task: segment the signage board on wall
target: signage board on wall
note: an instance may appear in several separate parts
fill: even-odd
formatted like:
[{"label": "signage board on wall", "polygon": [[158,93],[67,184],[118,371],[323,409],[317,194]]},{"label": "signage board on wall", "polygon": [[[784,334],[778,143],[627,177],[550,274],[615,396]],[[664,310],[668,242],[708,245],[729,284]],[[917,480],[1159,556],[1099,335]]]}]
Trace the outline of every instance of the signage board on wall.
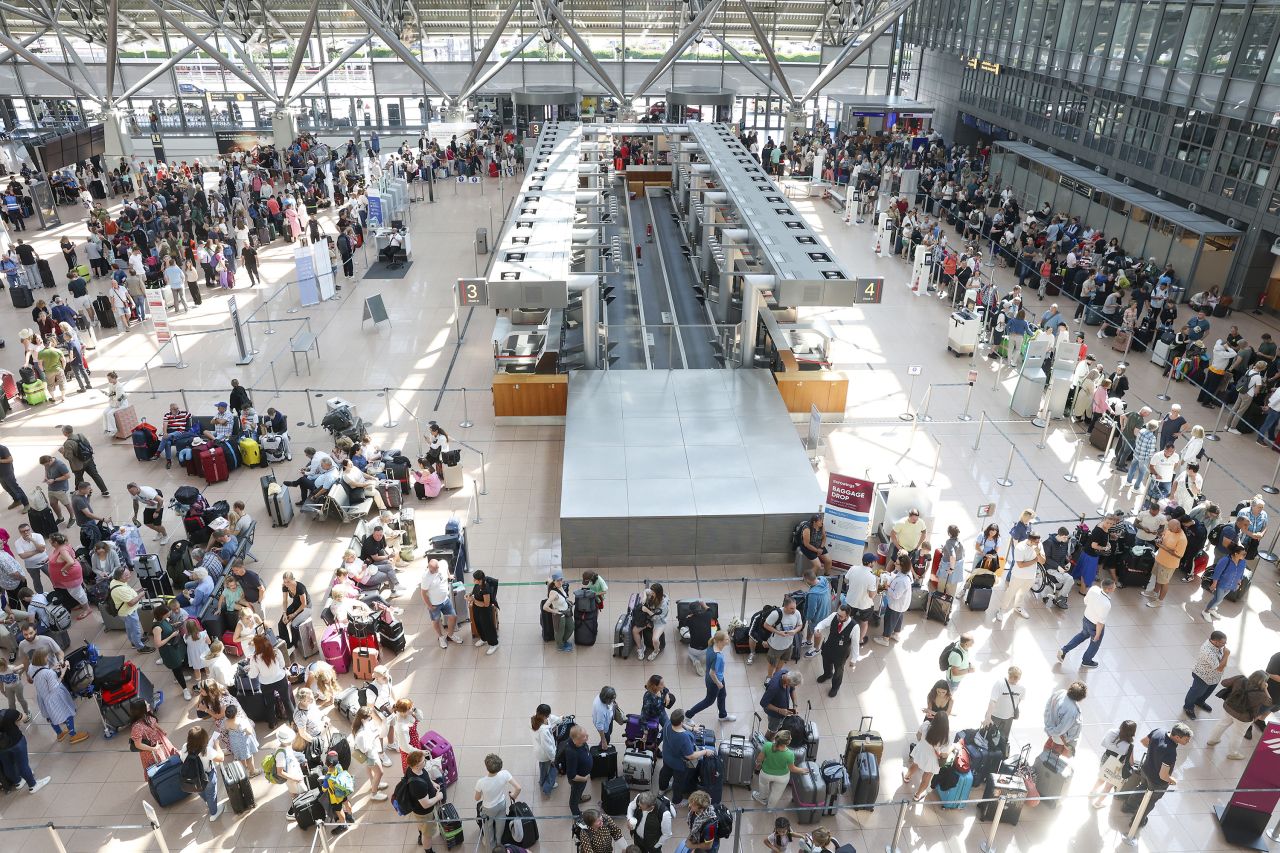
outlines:
[{"label": "signage board on wall", "polygon": [[874,491],[874,482],[832,473],[829,477],[829,488],[823,511],[829,554],[835,566],[847,568],[859,563],[869,538],[871,527],[871,513]]}]

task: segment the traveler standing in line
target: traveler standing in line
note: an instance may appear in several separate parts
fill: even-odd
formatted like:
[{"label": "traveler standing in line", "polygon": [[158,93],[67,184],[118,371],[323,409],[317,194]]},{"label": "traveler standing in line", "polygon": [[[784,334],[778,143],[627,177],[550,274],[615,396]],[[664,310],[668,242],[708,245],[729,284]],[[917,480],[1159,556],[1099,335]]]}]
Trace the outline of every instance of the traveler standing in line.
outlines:
[{"label": "traveler standing in line", "polygon": [[139,753],[145,781],[148,768],[155,764],[162,763],[178,752],[160,724],[153,710],[147,702],[139,696],[129,701],[128,709],[130,722],[130,737],[132,748]]},{"label": "traveler standing in line", "polygon": [[1134,746],[1137,725],[1135,721],[1126,720],[1117,728],[1110,731],[1104,738],[1101,745],[1103,751],[1098,778],[1090,792],[1090,803],[1096,809],[1102,809],[1107,803],[1106,794],[1120,787],[1133,770]]},{"label": "traveler standing in line", "polygon": [[171,612],[166,604],[161,604],[152,609],[154,624],[152,635],[154,647],[159,650],[160,661],[166,667],[170,669],[183,692],[184,700],[191,701],[192,695],[187,684],[184,671],[187,664],[187,657],[184,637],[180,626],[185,621],[182,617],[181,611]]},{"label": "traveler standing in line", "polygon": [[590,780],[593,761],[588,746],[588,732],[584,727],[576,725],[570,730],[569,741],[565,746],[565,764],[566,776],[570,782],[569,807],[572,814],[576,816],[582,814],[580,805],[591,801],[591,794],[584,792]]},{"label": "traveler standing in line", "polygon": [[705,677],[706,656],[713,636],[712,618],[710,610],[702,600],[695,600],[691,604],[685,618],[677,624],[679,629],[688,629],[689,639],[687,655],[697,676]]},{"label": "traveler standing in line", "polygon": [[30,708],[25,696],[20,665],[16,663],[17,653],[16,644],[11,635],[5,638],[8,643],[14,643],[9,649],[14,659],[12,663],[7,656],[0,655],[0,693],[7,699],[8,710],[14,711],[20,705],[22,709],[20,717],[20,722],[23,726],[31,721]]},{"label": "traveler standing in line", "polygon": [[1098,586],[1091,586],[1085,597],[1085,605],[1081,630],[1065,645],[1058,650],[1057,659],[1059,663],[1064,662],[1066,654],[1087,640],[1088,644],[1082,659],[1081,667],[1093,669],[1099,666],[1096,657],[1105,633],[1105,625],[1112,607],[1111,595],[1115,589],[1116,581],[1109,577],[1105,577]]},{"label": "traveler standing in line", "polygon": [[690,851],[698,851],[703,850],[716,851],[720,842],[716,814],[709,795],[704,791],[699,790],[692,793],[689,798],[689,808],[688,819],[689,831],[682,845]]},{"label": "traveler standing in line", "polygon": [[77,620],[87,618],[93,611],[88,602],[88,598],[84,586],[83,567],[66,537],[61,533],[54,533],[49,537],[52,548],[50,560],[51,574],[51,584],[55,590],[64,590],[75,600],[76,605],[73,611]]},{"label": "traveler standing in line", "polygon": [[961,635],[948,655],[947,660],[948,667],[945,676],[948,687],[954,695],[965,676],[977,671],[971,664],[971,650],[974,644],[974,637],[966,633]]},{"label": "traveler standing in line", "polygon": [[612,732],[615,721],[621,721],[623,715],[616,703],[616,690],[610,686],[603,686],[593,701],[592,718],[593,724],[600,738],[599,747],[604,748],[609,746]]},{"label": "traveler standing in line", "polygon": [[1152,792],[1147,812],[1140,825],[1144,827],[1151,812],[1167,790],[1178,782],[1173,777],[1173,770],[1176,763],[1178,747],[1189,744],[1192,737],[1192,730],[1185,723],[1176,723],[1168,730],[1161,728],[1154,729],[1140,742],[1147,752],[1140,766],[1140,770],[1145,787]]},{"label": "traveler standing in line", "polygon": [[449,640],[462,644],[462,639],[457,629],[457,616],[452,603],[450,574],[446,571],[442,571],[442,564],[437,559],[430,559],[420,582],[420,594],[428,608],[431,621],[441,649],[447,649]]},{"label": "traveler standing in line", "polygon": [[805,657],[815,657],[820,651],[814,640],[814,626],[826,619],[831,614],[832,602],[831,588],[826,577],[820,577],[811,568],[805,570],[802,575],[802,582],[806,588],[802,616],[804,623],[804,646],[810,647],[805,653]]},{"label": "traveler standing in line", "polygon": [[627,850],[636,850],[640,853],[661,853],[662,844],[673,835],[673,826],[674,808],[664,796],[648,791],[643,791],[632,800],[627,809],[627,822],[633,843]]},{"label": "traveler standing in line", "polygon": [[28,505],[28,496],[18,483],[15,474],[13,457],[8,447],[0,443],[0,486],[13,500],[7,509],[12,510],[22,506],[24,513]]},{"label": "traveler standing in line", "polygon": [[846,666],[851,670],[855,667],[858,656],[857,624],[853,617],[853,606],[843,602],[837,609],[814,627],[814,645],[821,650],[823,672],[817,679],[818,684],[831,680],[828,696],[835,697],[838,693],[843,679]]},{"label": "traveler standing in line", "polygon": [[891,641],[899,641],[905,613],[909,609],[912,596],[912,576],[910,559],[903,555],[898,558],[894,574],[889,579],[885,594],[886,607],[883,614],[882,636],[874,638],[875,642],[887,647]]},{"label": "traveler standing in line", "polygon": [[270,725],[274,727],[279,721],[276,717],[277,700],[284,710],[284,720],[292,720],[294,713],[294,705],[287,677],[285,660],[278,653],[265,634],[258,634],[253,637],[253,652],[249,663],[248,674],[259,681],[264,700],[271,711]]},{"label": "traveler standing in line", "polygon": [[1247,566],[1246,556],[1247,550],[1245,545],[1236,542],[1230,549],[1229,553],[1219,559],[1212,571],[1212,580],[1209,588],[1211,595],[1201,614],[1204,621],[1209,622],[1222,617],[1217,608],[1226,596],[1238,589],[1244,577]]},{"label": "traveler standing in line", "polygon": [[[88,732],[77,732],[75,728],[75,708],[72,696],[67,688],[62,682],[57,671],[51,668],[49,654],[45,649],[39,649],[32,653],[28,676],[35,689],[37,704],[42,714],[53,728],[59,742],[66,740],[73,745],[89,738]],[[63,731],[65,725],[67,732]]]},{"label": "traveler standing in line", "polygon": [[790,747],[792,734],[788,731],[781,731],[776,733],[772,739],[764,741],[763,747],[756,755],[755,772],[759,774],[759,790],[752,790],[752,798],[771,809],[777,808],[789,790],[792,773],[808,773],[808,768],[795,765],[795,753]]},{"label": "traveler standing in line", "polygon": [[1001,621],[1005,614],[1014,610],[1023,618],[1031,618],[1023,602],[1037,578],[1039,566],[1043,565],[1046,559],[1040,543],[1041,538],[1038,532],[1028,531],[1024,540],[1016,542],[1013,549],[1013,564],[1007,578],[1004,594],[993,618],[997,622]]},{"label": "traveler standing in line", "polygon": [[532,740],[535,760],[538,765],[538,782],[544,798],[549,797],[553,789],[557,786],[555,760],[558,745],[555,739],[555,730],[562,718],[552,713],[550,706],[544,703],[539,705],[531,719]]},{"label": "traveler standing in line", "polygon": [[34,794],[51,782],[51,777],[43,777],[36,779],[30,765],[27,741],[20,722],[22,715],[11,708],[0,712],[0,770],[6,778],[16,782],[20,780],[26,783],[28,792]]},{"label": "traveler standing in line", "polygon": [[311,618],[311,601],[306,587],[296,579],[292,571],[286,571],[283,576],[282,591],[284,599],[284,613],[278,626],[280,637],[286,641],[288,653],[292,654],[301,641],[300,626]]},{"label": "traveler standing in line", "polygon": [[472,625],[477,635],[475,647],[489,645],[485,655],[493,655],[498,650],[498,609],[486,576],[482,570],[476,569],[473,573],[474,585],[472,591],[465,596],[469,606]]},{"label": "traveler standing in line", "polygon": [[218,745],[211,740],[208,730],[199,725],[188,730],[186,743],[177,753],[184,763],[190,758],[198,759],[207,778],[207,783],[201,795],[207,805],[210,821],[216,821],[222,814],[223,808],[218,801],[218,776],[216,765],[222,762],[223,754]]},{"label": "traveler standing in line", "polygon": [[775,675],[766,687],[758,705],[766,712],[766,738],[771,737],[779,729],[784,718],[796,714],[797,700],[794,692],[804,681],[801,673],[784,669]]},{"label": "traveler standing in line", "polygon": [[595,809],[589,809],[581,813],[578,847],[578,853],[611,853],[616,842],[622,838],[622,831],[610,817]]},{"label": "traveler standing in line", "polygon": [[1179,566],[1186,551],[1187,538],[1178,519],[1170,519],[1165,530],[1155,539],[1155,565],[1153,571],[1154,587],[1150,590],[1144,590],[1141,594],[1147,598],[1146,607],[1161,607],[1168,592],[1168,587],[1174,572]]},{"label": "traveler standing in line", "polygon": [[960,531],[957,525],[950,525],[947,530],[948,538],[940,549],[941,557],[937,574],[937,588],[940,593],[953,596],[957,595],[964,581],[965,572],[964,561],[964,545],[959,541]]},{"label": "traveler standing in line", "polygon": [[1019,684],[1023,672],[1018,666],[1010,666],[1004,678],[998,678],[993,685],[990,699],[983,725],[995,725],[1002,735],[1004,744],[1008,744],[1012,724],[1019,716],[1019,710],[1025,697],[1025,688]]},{"label": "traveler standing in line", "polygon": [[64,440],[60,450],[71,468],[77,489],[84,483],[86,475],[94,481],[104,498],[110,498],[110,493],[98,471],[92,446],[87,437],[81,433],[77,433],[71,425],[65,425],[61,430]]},{"label": "traveler standing in line", "polygon": [[255,758],[260,746],[256,733],[255,723],[249,719],[238,704],[231,702],[226,706],[223,734],[229,753],[227,760],[239,761],[243,765],[246,776],[250,778],[262,772],[255,762]]},{"label": "traveler standing in line", "polygon": [[1256,721],[1265,719],[1269,712],[1270,702],[1267,673],[1261,669],[1248,676],[1238,675],[1221,680],[1221,686],[1229,691],[1223,702],[1223,718],[1212,730],[1206,744],[1211,747],[1217,745],[1223,737],[1240,733],[1239,745],[1227,754],[1227,759],[1244,760],[1248,749],[1247,741],[1252,735],[1252,724]]},{"label": "traveler standing in line", "polygon": [[1191,686],[1188,690],[1183,703],[1183,713],[1191,719],[1196,719],[1195,709],[1199,708],[1206,712],[1211,712],[1212,708],[1207,702],[1215,687],[1222,681],[1223,673],[1229,662],[1231,654],[1227,646],[1227,635],[1220,631],[1213,631],[1199,649],[1193,665]]},{"label": "traveler standing in line", "polygon": [[572,608],[560,581],[553,579],[547,582],[547,596],[542,605],[542,609],[551,614],[554,621],[555,637],[558,651],[567,652],[573,651],[574,621],[572,615]]},{"label": "traveler standing in line", "polygon": [[1075,681],[1068,688],[1055,691],[1047,702],[1044,713],[1044,728],[1047,736],[1046,749],[1067,757],[1073,756],[1083,727],[1081,710],[1079,704],[1087,695],[1087,686],[1081,682]]},{"label": "traveler standing in line", "polygon": [[121,566],[115,570],[109,589],[109,597],[117,615],[123,620],[126,634],[135,651],[142,653],[149,653],[156,650],[146,643],[142,631],[139,613],[140,607],[146,596],[144,592],[134,590],[127,582],[133,572],[126,566]]},{"label": "traveler standing in line", "polygon": [[729,714],[726,709],[727,690],[725,684],[725,657],[723,653],[729,641],[728,633],[719,629],[712,638],[704,659],[704,678],[707,694],[702,700],[686,711],[685,718],[690,720],[698,713],[716,703],[721,722],[731,722],[737,719],[736,715]]},{"label": "traveler standing in line", "polygon": [[444,800],[444,792],[435,785],[426,769],[427,756],[423,751],[415,749],[408,754],[405,774],[395,791],[396,801],[407,807],[407,812],[417,823],[419,828],[418,841],[424,850],[431,850],[432,838],[440,832],[435,813],[435,806]]},{"label": "traveler standing in line", "polygon": [[511,802],[518,800],[522,787],[503,766],[502,758],[493,752],[484,757],[486,774],[477,781],[474,791],[474,799],[480,806],[478,818],[480,822],[480,842],[483,846],[486,837],[490,838],[488,849],[501,848],[501,841],[507,818],[508,808]]},{"label": "traveler standing in line", "polygon": [[383,768],[382,759],[386,746],[384,730],[371,707],[361,706],[352,721],[352,752],[357,761],[365,766],[369,776],[372,801],[385,801],[388,797],[385,791],[389,784],[383,780]]},{"label": "traveler standing in line", "polygon": [[864,552],[860,565],[851,567],[846,574],[847,591],[844,599],[853,606],[853,615],[859,626],[859,646],[867,645],[871,618],[875,615],[876,599],[879,588],[879,579],[870,567],[877,562],[877,557],[874,553]]},{"label": "traveler standing in line", "polygon": [[922,774],[921,782],[911,797],[916,802],[922,802],[927,796],[932,778],[941,768],[941,756],[945,755],[950,746],[949,716],[945,714],[937,714],[928,723],[923,738],[915,743],[911,748],[909,764],[902,777],[903,784],[909,783],[918,769]]}]

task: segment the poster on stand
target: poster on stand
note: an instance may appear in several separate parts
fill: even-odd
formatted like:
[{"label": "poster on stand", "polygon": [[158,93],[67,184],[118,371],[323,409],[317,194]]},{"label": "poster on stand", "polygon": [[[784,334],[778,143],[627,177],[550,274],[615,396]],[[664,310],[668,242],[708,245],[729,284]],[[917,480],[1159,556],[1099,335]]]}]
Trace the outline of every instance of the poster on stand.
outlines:
[{"label": "poster on stand", "polygon": [[325,300],[332,298],[335,294],[335,283],[327,241],[322,241],[313,244],[309,247],[312,253],[313,265],[318,285],[320,299]]},{"label": "poster on stand", "polygon": [[295,250],[295,265],[300,306],[305,307],[318,304],[321,300],[313,254],[309,246],[298,246]]},{"label": "poster on stand", "polygon": [[827,497],[823,510],[829,555],[834,566],[846,568],[859,564],[870,535],[872,502],[875,486],[872,482],[834,473],[829,475],[829,485]]},{"label": "poster on stand", "polygon": [[371,188],[366,193],[366,197],[368,205],[367,218],[368,226],[372,228],[380,227],[385,224],[381,196],[379,192]]}]

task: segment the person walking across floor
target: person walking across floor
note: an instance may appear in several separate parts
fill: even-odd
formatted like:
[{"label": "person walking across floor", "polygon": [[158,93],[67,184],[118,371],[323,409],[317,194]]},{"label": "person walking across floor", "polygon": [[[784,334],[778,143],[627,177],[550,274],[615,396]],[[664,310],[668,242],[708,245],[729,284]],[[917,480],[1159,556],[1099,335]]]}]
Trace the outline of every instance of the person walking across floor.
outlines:
[{"label": "person walking across floor", "polygon": [[1227,636],[1224,632],[1214,630],[1198,650],[1192,669],[1192,683],[1184,699],[1182,712],[1191,719],[1196,719],[1195,708],[1211,713],[1212,709],[1207,702],[1215,687],[1222,681],[1224,672],[1230,660],[1231,653],[1227,646]]},{"label": "person walking across floor", "polygon": [[1055,691],[1046,704],[1044,712],[1044,730],[1047,737],[1044,749],[1069,758],[1075,754],[1078,741],[1083,728],[1083,722],[1080,704],[1087,696],[1087,687],[1084,683],[1077,681],[1072,683],[1066,688]]},{"label": "person walking across floor", "polygon": [[475,802],[479,803],[480,841],[483,849],[500,848],[510,803],[518,799],[522,790],[521,786],[504,767],[500,756],[491,752],[483,758],[486,774],[477,781],[474,791]]},{"label": "person walking across floor", "polygon": [[1013,565],[1009,573],[1001,602],[992,618],[998,622],[1002,620],[1005,614],[1015,610],[1022,618],[1031,618],[1023,603],[1024,597],[1028,594],[1037,577],[1039,567],[1044,564],[1046,558],[1042,547],[1040,533],[1029,530],[1025,539],[1016,543],[1013,549]]},{"label": "person walking across floor", "polygon": [[1096,586],[1092,586],[1085,596],[1084,611],[1081,630],[1065,645],[1058,650],[1057,659],[1059,663],[1064,662],[1066,654],[1081,644],[1089,642],[1083,656],[1081,666],[1092,669],[1099,666],[1096,657],[1105,633],[1105,625],[1112,607],[1112,595],[1116,584],[1112,578],[1106,577]]},{"label": "person walking across floor", "polygon": [[28,792],[34,794],[50,783],[51,777],[36,778],[30,765],[27,741],[21,725],[23,715],[11,708],[0,712],[0,774],[15,783],[24,782]]},{"label": "person walking across floor", "polygon": [[1241,760],[1246,758],[1254,720],[1265,720],[1270,708],[1269,681],[1267,672],[1259,669],[1248,676],[1238,675],[1222,679],[1221,685],[1226,694],[1223,703],[1223,718],[1212,730],[1205,746],[1215,746],[1226,736],[1239,734],[1239,744],[1228,753],[1227,759]]},{"label": "person walking across floor", "polygon": [[706,697],[686,711],[686,719],[692,720],[695,715],[716,703],[721,722],[732,722],[737,719],[736,715],[729,714],[726,709],[725,662],[724,650],[729,642],[728,634],[722,629],[715,633],[705,654],[705,669],[704,680],[707,691]]},{"label": "person walking across floor", "polygon": [[98,487],[103,498],[110,498],[110,493],[97,468],[94,450],[88,438],[81,433],[76,432],[72,425],[62,426],[61,432],[64,438],[60,451],[70,467],[77,488],[84,483],[86,476],[90,477]]}]

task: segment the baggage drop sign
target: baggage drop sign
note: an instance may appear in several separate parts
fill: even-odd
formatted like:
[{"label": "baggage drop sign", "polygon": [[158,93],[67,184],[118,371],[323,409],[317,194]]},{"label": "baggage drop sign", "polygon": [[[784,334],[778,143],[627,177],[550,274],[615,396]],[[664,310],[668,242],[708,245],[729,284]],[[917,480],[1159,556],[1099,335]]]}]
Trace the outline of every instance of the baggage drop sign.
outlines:
[{"label": "baggage drop sign", "polygon": [[824,520],[830,556],[834,565],[845,568],[859,564],[870,535],[870,516],[875,486],[872,482],[834,473],[829,475],[829,485],[824,511]]}]

